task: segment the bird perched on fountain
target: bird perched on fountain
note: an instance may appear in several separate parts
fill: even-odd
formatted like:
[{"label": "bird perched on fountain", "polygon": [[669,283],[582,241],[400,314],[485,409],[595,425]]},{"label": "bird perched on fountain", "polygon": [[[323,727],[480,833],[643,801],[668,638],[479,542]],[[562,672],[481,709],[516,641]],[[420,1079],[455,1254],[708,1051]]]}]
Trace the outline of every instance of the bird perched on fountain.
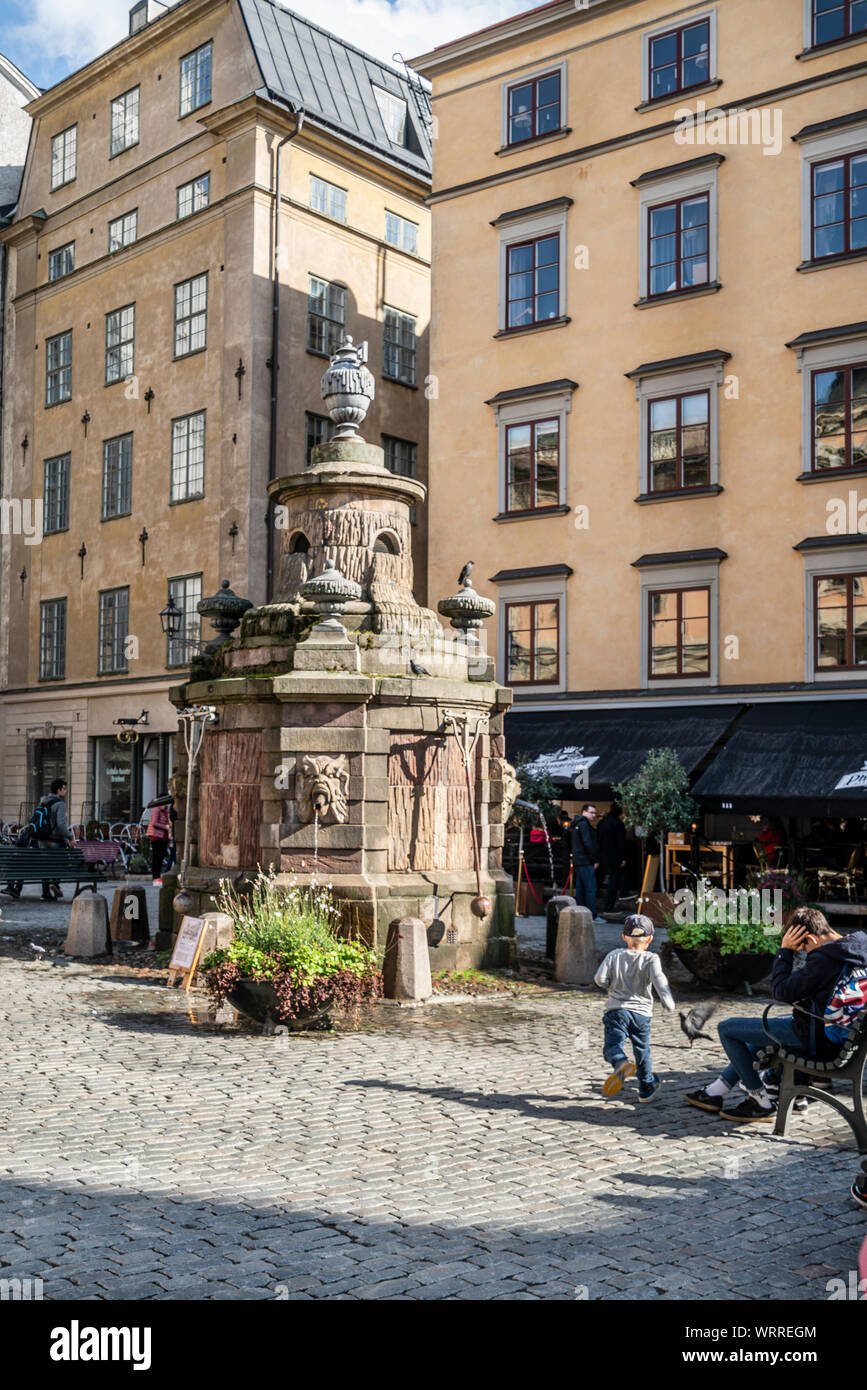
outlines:
[{"label": "bird perched on fountain", "polygon": [[465,563],[459,575],[458,581],[459,585],[464,585],[470,582],[470,576],[474,566],[474,562],[472,560]]},{"label": "bird perched on fountain", "polygon": [[695,1040],[699,1039],[712,1040],[710,1036],[700,1031],[708,1022],[720,1005],[716,1003],[708,1003],[693,1007],[686,1016],[683,1012],[679,1012],[680,1025],[683,1032],[688,1039],[691,1048]]},{"label": "bird perched on fountain", "polygon": [[410,657],[410,669],[415,676],[430,676],[431,672],[427,669],[412,656]]}]

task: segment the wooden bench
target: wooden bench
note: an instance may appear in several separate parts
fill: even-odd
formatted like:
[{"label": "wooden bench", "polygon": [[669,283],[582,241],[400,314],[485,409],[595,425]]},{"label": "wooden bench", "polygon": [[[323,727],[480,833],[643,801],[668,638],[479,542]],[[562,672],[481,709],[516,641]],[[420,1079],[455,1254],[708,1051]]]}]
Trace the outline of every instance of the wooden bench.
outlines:
[{"label": "wooden bench", "polygon": [[59,847],[50,849],[32,848],[12,848],[0,847],[0,883],[74,882],[77,886],[73,897],[77,897],[84,887],[89,887],[95,894],[98,885],[107,880],[97,865],[87,863],[81,850]]},{"label": "wooden bench", "polygon": [[[792,1106],[796,1097],[805,1096],[829,1104],[847,1120],[854,1133],[861,1153],[867,1153],[867,1118],[864,1107],[863,1088],[865,1067],[867,1063],[867,1009],[860,1013],[836,1056],[826,1060],[804,1057],[781,1046],[768,1027],[768,1015],[773,1007],[773,1002],[764,1011],[762,1019],[764,1031],[775,1045],[759,1052],[759,1060],[767,1067],[783,1064],[774,1134],[786,1135]],[[852,1109],[834,1095],[811,1084],[795,1084],[795,1072],[801,1072],[815,1080],[852,1082]]]}]

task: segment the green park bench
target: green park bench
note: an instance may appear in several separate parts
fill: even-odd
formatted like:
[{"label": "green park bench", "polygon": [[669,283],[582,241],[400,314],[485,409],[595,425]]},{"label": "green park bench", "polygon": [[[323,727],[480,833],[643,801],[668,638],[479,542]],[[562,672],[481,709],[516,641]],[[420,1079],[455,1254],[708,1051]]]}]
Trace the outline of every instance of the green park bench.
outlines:
[{"label": "green park bench", "polygon": [[[775,1129],[775,1134],[786,1135],[793,1101],[799,1096],[806,1096],[830,1105],[847,1120],[854,1133],[861,1153],[867,1153],[867,1118],[865,1114],[863,1092],[864,1074],[867,1063],[867,1008],[858,1015],[837,1055],[823,1061],[804,1057],[779,1045],[767,1025],[768,1015],[773,1007],[773,1002],[764,1011],[762,1020],[765,1031],[775,1044],[759,1053],[759,1059],[766,1067],[782,1065]],[[851,1109],[838,1097],[812,1084],[811,1080],[851,1082],[853,1104]],[[795,1084],[795,1072],[804,1073],[808,1079],[807,1083]]]},{"label": "green park bench", "polygon": [[87,862],[81,850],[59,847],[50,849],[30,848],[0,847],[0,884],[9,883],[73,882],[77,885],[73,897],[77,897],[84,887],[89,887],[95,894],[98,885],[106,881],[106,876],[97,865]]}]

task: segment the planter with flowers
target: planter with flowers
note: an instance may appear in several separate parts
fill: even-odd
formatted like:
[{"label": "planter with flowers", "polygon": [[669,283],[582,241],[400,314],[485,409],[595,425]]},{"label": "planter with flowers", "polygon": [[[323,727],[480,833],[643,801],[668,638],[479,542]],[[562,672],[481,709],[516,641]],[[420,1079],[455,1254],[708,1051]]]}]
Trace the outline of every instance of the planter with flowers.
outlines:
[{"label": "planter with flowers", "polygon": [[665,920],[668,933],[668,948],[695,977],[705,984],[731,990],[742,984],[751,985],[769,975],[780,937],[780,929],[777,923],[761,921],[761,898],[746,898],[749,912],[734,911],[725,895],[712,888],[707,879],[701,879],[692,900],[684,898],[673,913],[665,913]]},{"label": "planter with flowers", "polygon": [[375,952],[361,942],[338,936],[339,914],[327,886],[280,885],[273,876],[260,873],[245,890],[223,883],[217,907],[231,918],[235,935],[229,946],[212,952],[203,963],[206,988],[217,1005],[227,1002],[254,1021],[301,1030],[327,1018],[332,1009],[357,1010],[362,1003],[382,995],[382,978]]}]

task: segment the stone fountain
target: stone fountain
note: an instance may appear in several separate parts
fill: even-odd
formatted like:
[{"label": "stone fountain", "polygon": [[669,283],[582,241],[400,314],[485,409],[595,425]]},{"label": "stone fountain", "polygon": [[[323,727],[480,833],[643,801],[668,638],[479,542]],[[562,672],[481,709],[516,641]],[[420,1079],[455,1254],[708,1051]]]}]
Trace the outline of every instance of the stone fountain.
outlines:
[{"label": "stone fountain", "polygon": [[[234,636],[224,615],[219,637],[192,663],[190,680],[170,694],[178,708],[205,703],[218,716],[203,743],[190,811],[191,839],[185,883],[187,911],[211,911],[220,880],[246,878],[261,868],[303,882],[315,877],[332,885],[344,928],[383,948],[390,922],[411,915],[427,924],[432,969],[512,965],[515,958],[513,883],[501,868],[504,828],[518,789],[505,755],[503,721],[512,693],[497,683],[478,631],[495,606],[476,592],[466,574],[459,592],[438,604],[450,628],[414,600],[410,513],[425,502],[425,486],[385,469],[383,450],[358,434],[376,389],[363,346],[346,339],[332,358],[322,380],[322,394],[336,427],[332,440],[315,448],[306,471],[277,478],[269,486],[277,535],[277,582],[274,602],[236,615]],[[183,808],[184,768],[181,757],[177,785]]]}]

